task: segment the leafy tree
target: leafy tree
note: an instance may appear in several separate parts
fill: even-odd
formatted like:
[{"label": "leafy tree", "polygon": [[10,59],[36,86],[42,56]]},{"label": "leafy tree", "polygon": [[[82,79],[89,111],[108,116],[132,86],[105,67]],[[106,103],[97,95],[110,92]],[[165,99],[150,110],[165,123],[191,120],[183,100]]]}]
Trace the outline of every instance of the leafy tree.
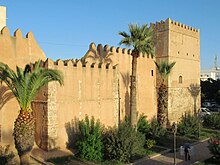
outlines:
[{"label": "leafy tree", "polygon": [[127,26],[129,27],[129,33],[124,32],[119,32],[119,36],[120,34],[123,38],[120,42],[119,44],[122,45],[122,44],[133,48],[131,55],[132,57],[132,69],[131,82],[130,101],[130,121],[132,126],[136,127],[137,123],[137,110],[136,105],[136,85],[137,65],[137,60],[140,54],[140,53],[154,55],[154,41],[153,39],[154,35],[153,30],[152,28],[148,28],[148,25],[146,24],[140,26],[136,24],[131,24]]},{"label": "leafy tree", "polygon": [[20,159],[20,164],[23,165],[30,164],[29,159],[29,155],[32,148],[34,144],[35,120],[31,106],[31,103],[34,99],[38,92],[42,87],[50,82],[55,81],[59,82],[59,84],[63,84],[63,79],[61,74],[58,70],[46,69],[40,66],[40,60],[33,65],[26,65],[24,71],[21,67],[16,67],[16,72],[11,69],[8,65],[0,62],[0,81],[5,83],[14,95],[17,100],[20,107],[19,113],[17,118],[14,124],[14,131],[13,133],[15,142],[15,146],[18,152]]},{"label": "leafy tree", "polygon": [[220,80],[214,80],[210,78],[206,81],[201,81],[201,88],[202,102],[206,100],[211,100],[216,101],[219,105],[220,103]]},{"label": "leafy tree", "polygon": [[175,64],[175,62],[170,63],[167,61],[162,61],[158,63],[156,62],[155,62],[158,72],[162,80],[157,92],[158,98],[157,96],[158,112],[157,117],[160,125],[166,125],[167,120],[168,116],[167,117],[168,113],[167,111],[168,103],[168,94],[167,85],[165,84],[165,80],[167,79],[171,72],[171,71]]}]

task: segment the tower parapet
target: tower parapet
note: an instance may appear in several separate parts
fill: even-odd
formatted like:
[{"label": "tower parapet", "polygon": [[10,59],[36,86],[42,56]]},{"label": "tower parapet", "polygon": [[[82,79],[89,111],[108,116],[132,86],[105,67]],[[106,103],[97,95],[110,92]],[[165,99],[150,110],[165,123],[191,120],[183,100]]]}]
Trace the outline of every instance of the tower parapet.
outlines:
[{"label": "tower parapet", "polygon": [[152,23],[151,22],[151,27],[153,27],[156,31],[160,32],[161,30],[161,32],[165,30],[172,30],[182,32],[189,35],[193,35],[197,37],[199,36],[200,30],[190,26],[183,24],[183,23],[172,20],[169,18],[168,17],[165,21],[161,20],[160,22]]}]

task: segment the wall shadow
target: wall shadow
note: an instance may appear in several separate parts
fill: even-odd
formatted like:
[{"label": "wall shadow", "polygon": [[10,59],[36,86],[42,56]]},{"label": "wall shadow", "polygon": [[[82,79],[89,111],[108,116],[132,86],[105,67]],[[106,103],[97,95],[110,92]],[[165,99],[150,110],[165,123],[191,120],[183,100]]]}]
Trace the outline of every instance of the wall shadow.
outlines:
[{"label": "wall shadow", "polygon": [[194,108],[194,115],[198,115],[197,104],[197,97],[199,96],[200,90],[200,88],[201,90],[200,85],[196,84],[190,84],[190,87],[189,85],[188,90],[192,97],[194,102],[193,101],[194,106],[193,104]]},{"label": "wall shadow", "polygon": [[73,119],[69,122],[65,123],[66,132],[68,137],[68,140],[66,144],[67,149],[74,149],[76,147],[76,143],[80,137],[79,128],[79,119],[75,117],[74,119]]},{"label": "wall shadow", "polygon": [[130,98],[129,89],[130,79],[130,75],[127,71],[126,73],[120,73],[123,81],[124,86],[126,90],[125,95],[125,116],[131,117],[130,116]]},{"label": "wall shadow", "polygon": [[109,64],[111,64],[109,63],[114,64],[114,62],[112,58],[113,58],[113,53],[109,50],[111,49],[103,51],[103,49],[102,45],[98,45],[99,48],[97,50],[89,49],[85,55],[80,59],[83,65],[85,65],[87,60],[90,59],[91,59],[95,62],[98,62],[100,66],[101,65],[104,63]]},{"label": "wall shadow", "polygon": [[0,86],[0,111],[6,103],[15,96],[13,94],[8,87],[4,86]]}]

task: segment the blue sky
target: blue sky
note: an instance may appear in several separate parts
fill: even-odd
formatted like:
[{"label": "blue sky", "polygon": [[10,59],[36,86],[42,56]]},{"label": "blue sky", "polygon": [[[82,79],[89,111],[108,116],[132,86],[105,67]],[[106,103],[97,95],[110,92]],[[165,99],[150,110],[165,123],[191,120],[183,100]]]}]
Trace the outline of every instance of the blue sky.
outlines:
[{"label": "blue sky", "polygon": [[95,42],[97,46],[100,43],[118,47],[118,44],[121,38],[118,34],[119,31],[127,31],[127,25],[131,23],[139,23],[137,24],[149,23],[164,20],[169,17],[174,20],[196,28],[200,29],[201,59],[201,68],[205,69],[213,67],[215,53],[220,58],[220,1],[218,0],[112,0],[108,1],[102,0],[32,0],[0,0],[0,5],[7,7],[7,25],[12,35],[17,28],[21,29],[24,37],[28,31],[32,31],[38,43],[48,57],[54,60],[61,58],[63,59],[78,58],[82,57],[88,49],[90,43]]}]

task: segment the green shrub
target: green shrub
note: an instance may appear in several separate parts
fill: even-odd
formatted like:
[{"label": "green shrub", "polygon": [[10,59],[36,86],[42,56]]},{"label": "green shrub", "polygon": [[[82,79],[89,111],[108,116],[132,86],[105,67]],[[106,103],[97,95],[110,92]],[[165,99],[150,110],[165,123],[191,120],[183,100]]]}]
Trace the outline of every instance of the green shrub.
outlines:
[{"label": "green shrub", "polygon": [[156,141],[151,139],[147,139],[145,144],[147,149],[151,149],[156,143]]},{"label": "green shrub", "polygon": [[156,139],[160,138],[160,137],[165,135],[166,133],[166,129],[160,125],[156,118],[155,118],[151,121],[150,126],[150,136],[152,139]]},{"label": "green shrub", "polygon": [[105,159],[107,160],[111,160],[118,161],[126,163],[131,161],[136,158],[139,157],[143,156],[145,153],[144,145],[145,143],[145,139],[144,135],[137,131],[133,128],[131,127],[129,122],[127,121],[123,121],[118,128],[111,128],[106,132],[104,141],[105,149]]},{"label": "green shrub", "polygon": [[[193,137],[197,137],[199,129],[198,128],[200,120],[199,122],[198,117],[193,115],[189,113],[184,113],[186,114],[182,115],[180,122],[178,125],[178,129],[177,130],[178,134],[182,136]],[[201,126],[203,125],[201,124],[199,125]]]},{"label": "green shrub", "polygon": [[10,146],[9,145],[3,146],[0,145],[0,165],[5,165],[10,163],[14,157],[15,156],[13,152],[9,150]]},{"label": "green shrub", "polygon": [[147,137],[149,135],[150,131],[150,125],[146,118],[148,117],[143,114],[142,113],[139,117],[137,124],[137,130],[141,133],[145,135]]},{"label": "green shrub", "polygon": [[101,161],[102,159],[103,154],[102,153],[103,148],[102,137],[102,129],[99,120],[95,121],[94,117],[91,118],[91,122],[88,117],[87,115],[85,118],[85,120],[79,121],[79,125],[80,137],[76,144],[77,149],[76,156],[77,156],[83,159],[93,161]]},{"label": "green shrub", "polygon": [[207,127],[211,127],[215,129],[220,129],[220,114],[219,113],[217,114],[213,114],[204,116],[203,119],[203,125]]},{"label": "green shrub", "polygon": [[213,136],[215,137],[210,137],[209,142],[208,140],[209,145],[210,146],[208,146],[210,151],[214,156],[219,157],[220,157],[220,149],[219,140],[219,136]]}]

